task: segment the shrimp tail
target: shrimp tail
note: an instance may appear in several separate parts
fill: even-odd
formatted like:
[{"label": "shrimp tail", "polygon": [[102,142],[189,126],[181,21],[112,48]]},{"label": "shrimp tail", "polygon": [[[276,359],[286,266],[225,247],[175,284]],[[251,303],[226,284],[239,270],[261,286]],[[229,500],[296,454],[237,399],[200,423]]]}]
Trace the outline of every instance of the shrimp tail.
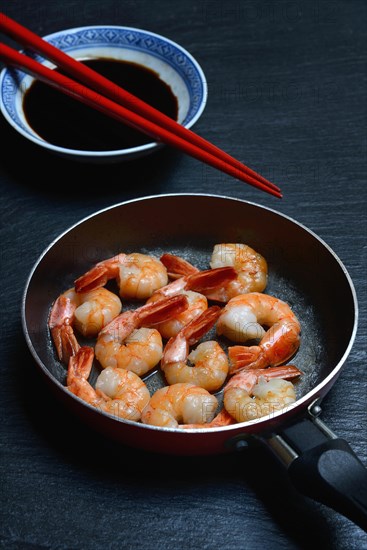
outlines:
[{"label": "shrimp tail", "polygon": [[290,380],[303,374],[304,373],[294,365],[288,364],[290,365],[282,365],[274,367],[270,367],[264,370],[262,374],[266,380],[270,380],[272,378],[281,378],[286,380]]},{"label": "shrimp tail", "polygon": [[224,389],[224,393],[233,387],[245,388],[249,393],[260,377],[262,377],[267,381],[276,378],[281,378],[285,380],[290,380],[303,374],[298,368],[293,365],[284,365],[281,366],[257,369],[244,369],[237,371],[237,373],[229,379]]},{"label": "shrimp tail", "polygon": [[68,385],[72,382],[74,378],[80,378],[84,380],[88,379],[90,374],[93,362],[94,356],[94,351],[92,347],[84,346],[79,348],[78,352],[74,355],[70,357],[68,365],[68,369],[67,382]]},{"label": "shrimp tail", "polygon": [[74,314],[76,306],[69,297],[67,297],[64,295],[60,295],[55,301],[51,310],[48,323],[49,328],[51,329],[57,326],[68,325],[72,323],[74,318]]},{"label": "shrimp tail", "polygon": [[185,260],[177,256],[170,254],[163,254],[160,259],[160,260],[166,268],[169,276],[171,279],[175,279],[185,277],[185,290],[192,290],[201,293],[224,286],[237,277],[237,272],[232,266],[222,267],[201,271]]},{"label": "shrimp tail", "polygon": [[231,425],[235,423],[235,419],[231,416],[227,410],[223,408],[217,415],[209,424],[209,427],[218,427]]},{"label": "shrimp tail", "polygon": [[94,356],[94,352],[93,348],[86,346],[80,348],[76,354],[70,357],[68,365],[67,384],[68,389],[75,395],[92,404],[96,401],[97,395],[94,389],[87,381],[91,372]]},{"label": "shrimp tail", "polygon": [[166,321],[186,310],[189,304],[186,296],[182,295],[172,296],[156,302],[152,302],[147,304],[136,311],[136,323],[139,327],[143,325],[147,326],[152,326],[161,322]]},{"label": "shrimp tail", "polygon": [[186,310],[188,306],[188,301],[185,295],[177,295],[179,296],[168,297],[156,302],[150,302],[135,310],[128,310],[122,313],[115,318],[102,329],[99,334],[99,338],[106,334],[113,335],[121,342],[131,334],[136,329],[143,326],[150,327],[167,320],[180,313]]},{"label": "shrimp tail", "polygon": [[75,289],[77,293],[85,292],[89,292],[98,288],[104,287],[109,279],[108,275],[108,271],[106,267],[102,265],[97,265],[80,277],[74,281]]},{"label": "shrimp tail", "polygon": [[51,333],[56,349],[59,360],[67,364],[72,356],[76,355],[80,348],[80,346],[76,338],[73,330],[70,325],[63,325],[59,326],[51,327]]},{"label": "shrimp tail", "polygon": [[49,318],[48,323],[51,333],[52,338],[54,342],[59,360],[64,362],[67,364],[71,356],[76,354],[80,347],[75,336],[71,325],[74,319],[74,314],[76,307],[70,298],[64,295],[60,295],[54,303]]},{"label": "shrimp tail", "polygon": [[168,275],[171,279],[176,279],[184,276],[185,277],[199,272],[199,269],[195,267],[187,261],[180,257],[172,254],[166,253],[161,256],[160,260],[167,269]]},{"label": "shrimp tail", "polygon": [[237,273],[233,267],[227,266],[229,267],[223,267],[205,270],[191,275],[186,279],[186,290],[191,290],[205,294],[206,291],[219,288],[226,285],[237,277]]},{"label": "shrimp tail", "polygon": [[263,351],[260,346],[232,346],[228,348],[228,353],[231,365],[230,370],[230,374],[233,374],[242,370],[257,369],[263,368],[267,366],[265,357]]},{"label": "shrimp tail", "polygon": [[218,306],[211,306],[210,308],[206,309],[203,313],[196,317],[186,325],[184,327],[182,330],[182,335],[186,340],[189,346],[193,345],[201,339],[212,327],[215,323],[219,316],[221,312],[221,308]]},{"label": "shrimp tail", "polygon": [[209,428],[222,427],[234,424],[237,422],[224,407],[215,417],[211,422],[204,424],[184,424],[180,425],[180,428],[185,429]]},{"label": "shrimp tail", "polygon": [[74,281],[75,289],[76,293],[85,292],[89,292],[98,288],[104,287],[108,280],[117,278],[119,273],[119,265],[124,263],[126,259],[126,254],[120,253],[120,254],[98,263],[83,275]]},{"label": "shrimp tail", "polygon": [[169,365],[173,363],[177,363],[181,361],[185,361],[189,351],[189,347],[193,345],[200,340],[202,336],[206,334],[215,323],[221,311],[219,306],[212,306],[186,324],[176,336],[170,338],[165,348],[162,359],[161,366],[163,370]]}]

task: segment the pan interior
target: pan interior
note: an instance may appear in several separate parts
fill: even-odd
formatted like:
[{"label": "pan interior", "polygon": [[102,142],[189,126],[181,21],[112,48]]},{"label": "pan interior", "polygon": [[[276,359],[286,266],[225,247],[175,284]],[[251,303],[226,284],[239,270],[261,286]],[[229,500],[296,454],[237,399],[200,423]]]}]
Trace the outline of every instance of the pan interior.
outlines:
[{"label": "pan interior", "polygon": [[[147,198],[117,205],[84,220],[62,235],[39,260],[29,280],[24,299],[24,325],[29,345],[39,365],[56,382],[65,385],[66,369],[57,359],[47,326],[48,315],[53,302],[60,293],[73,286],[73,281],[97,262],[121,252],[141,252],[159,257],[167,252],[179,255],[201,269],[207,269],[213,247],[217,242],[247,243],[267,259],[269,271],[268,284],[265,292],[286,301],[300,320],[302,331],[301,347],[289,363],[295,364],[304,374],[296,384],[298,397],[303,396],[318,384],[332,371],[342,358],[353,334],[355,311],[352,288],[341,263],[329,248],[308,230],[286,217],[257,205],[229,198],[203,195],[168,195]],[[166,384],[161,372],[157,369],[147,375],[145,380],[151,392]],[[96,362],[91,379],[92,384],[101,369]],[[124,303],[124,309],[138,305]],[[207,339],[214,335],[209,332]]]}]

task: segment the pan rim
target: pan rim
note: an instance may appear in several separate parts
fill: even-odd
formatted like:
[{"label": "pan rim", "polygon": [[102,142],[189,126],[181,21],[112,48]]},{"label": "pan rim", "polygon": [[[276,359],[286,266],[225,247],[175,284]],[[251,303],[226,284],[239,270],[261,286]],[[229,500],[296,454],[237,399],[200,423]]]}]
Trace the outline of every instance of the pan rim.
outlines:
[{"label": "pan rim", "polygon": [[[22,295],[21,314],[22,329],[28,347],[35,361],[49,380],[68,396],[85,406],[95,413],[100,414],[111,420],[127,424],[140,429],[179,434],[191,434],[195,433],[204,434],[237,431],[243,429],[245,433],[255,426],[257,427],[270,421],[277,421],[285,415],[291,414],[296,410],[317,399],[324,388],[334,383],[351,351],[357,333],[359,313],[357,296],[353,281],[345,265],[333,249],[320,237],[312,230],[290,216],[274,209],[248,200],[222,195],[206,193],[164,193],[166,194],[150,195],[129,199],[103,208],[88,215],[70,226],[55,238],[41,253],[34,264],[27,278]],[[349,342],[341,358],[327,376],[312,389],[293,403],[280,411],[247,422],[237,423],[228,426],[195,428],[175,428],[161,427],[144,424],[126,419],[119,419],[97,409],[73,394],[52,375],[37,353],[29,335],[26,319],[26,305],[29,287],[35,272],[43,259],[53,246],[71,231],[89,220],[109,211],[134,203],[145,202],[154,199],[158,200],[166,198],[178,198],[187,197],[211,198],[231,201],[246,204],[272,213],[296,225],[316,239],[329,253],[339,265],[348,283],[353,301],[354,311],[354,323]]]}]

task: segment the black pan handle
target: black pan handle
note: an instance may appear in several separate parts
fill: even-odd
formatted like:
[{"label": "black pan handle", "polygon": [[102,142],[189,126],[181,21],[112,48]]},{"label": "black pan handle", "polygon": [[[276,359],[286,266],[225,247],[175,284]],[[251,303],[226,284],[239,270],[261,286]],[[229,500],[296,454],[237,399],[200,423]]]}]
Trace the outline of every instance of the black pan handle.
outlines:
[{"label": "black pan handle", "polygon": [[310,417],[301,418],[283,428],[277,433],[265,439],[265,443],[287,468],[291,480],[294,486],[303,494],[334,509],[348,518],[367,532],[367,470],[346,441],[336,436],[317,416],[322,411],[318,404],[310,409]]}]

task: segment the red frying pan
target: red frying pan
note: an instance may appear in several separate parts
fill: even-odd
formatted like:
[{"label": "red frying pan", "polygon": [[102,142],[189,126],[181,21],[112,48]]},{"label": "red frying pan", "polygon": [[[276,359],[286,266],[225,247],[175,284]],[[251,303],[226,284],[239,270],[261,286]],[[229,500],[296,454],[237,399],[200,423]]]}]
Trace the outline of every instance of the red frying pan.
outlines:
[{"label": "red frying pan", "polygon": [[[285,466],[294,484],[301,492],[337,510],[365,529],[367,525],[367,476],[365,468],[346,442],[334,435],[319,418],[321,400],[336,381],[351,349],[356,334],[358,314],[356,296],[350,276],[336,254],[315,234],[294,220],[270,209],[244,201],[220,196],[175,194],[147,197],[118,204],[88,217],[66,231],[50,245],[37,261],[29,277],[24,294],[22,314],[24,332],[29,348],[41,372],[49,383],[50,389],[77,415],[94,428],[122,443],[148,450],[174,454],[204,454],[229,452],[255,442],[265,444]],[[159,256],[167,252],[180,255],[201,269],[207,269],[213,245],[225,242],[244,242],[266,257],[269,269],[269,280],[265,292],[276,296],[290,304],[302,326],[301,346],[292,361],[304,373],[297,385],[297,401],[285,410],[248,422],[235,424],[224,427],[187,430],[155,427],[113,417],[96,409],[69,392],[66,386],[66,369],[57,359],[47,325],[51,305],[59,294],[73,285],[73,281],[97,262],[121,252],[139,251]],[[145,380],[151,393],[163,384],[162,378],[158,370]]]}]

